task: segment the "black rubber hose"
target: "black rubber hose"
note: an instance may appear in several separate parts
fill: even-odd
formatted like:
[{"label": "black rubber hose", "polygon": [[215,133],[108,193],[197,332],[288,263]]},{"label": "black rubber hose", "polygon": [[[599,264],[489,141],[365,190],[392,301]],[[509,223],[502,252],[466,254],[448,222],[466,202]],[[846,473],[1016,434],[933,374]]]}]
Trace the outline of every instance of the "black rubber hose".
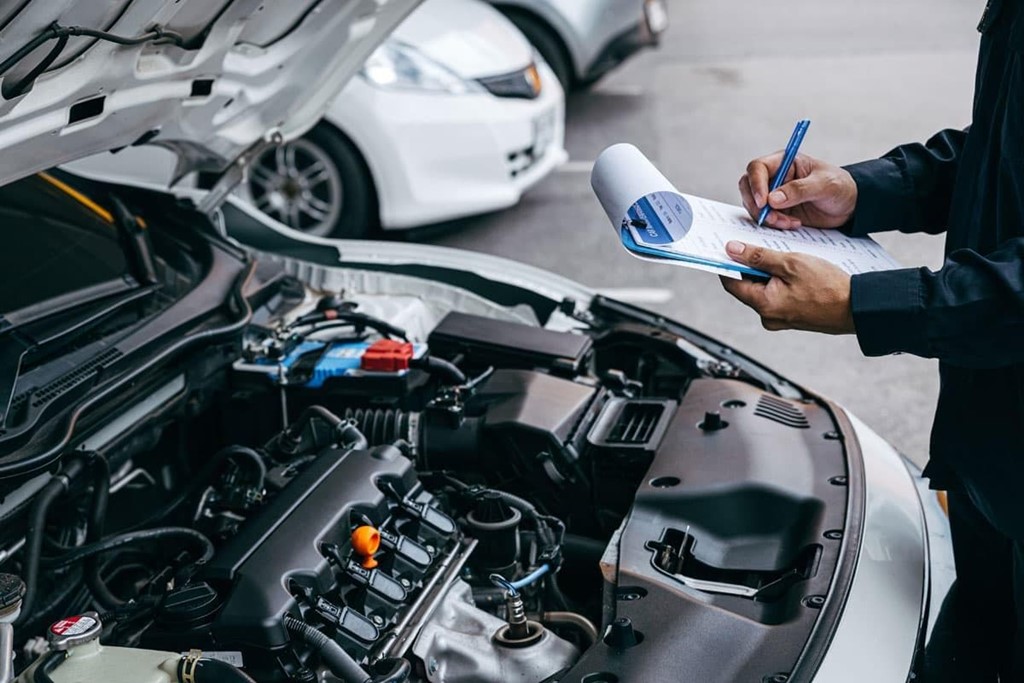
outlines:
[{"label": "black rubber hose", "polygon": [[[196,661],[192,670],[194,683],[256,683],[253,679],[237,668],[226,662],[207,658],[202,658]],[[183,683],[186,679],[184,673],[184,667],[188,659],[183,657],[178,663],[177,672],[178,682]]]},{"label": "black rubber hose", "polygon": [[358,450],[365,450],[369,445],[366,437],[353,421],[345,421],[338,429],[339,443],[347,449]]},{"label": "black rubber hose", "polygon": [[606,542],[575,534],[566,534],[563,539],[562,544],[563,553],[567,558],[572,557],[589,564],[597,565],[607,548],[608,543]]},{"label": "black rubber hose", "polygon": [[312,648],[316,650],[324,664],[334,675],[346,683],[367,683],[374,680],[368,674],[339,644],[317,629],[310,625],[287,614],[284,618],[284,623],[287,630],[297,636]]},{"label": "black rubber hose", "polygon": [[214,552],[213,544],[205,535],[192,529],[183,527],[165,527],[121,534],[109,537],[98,542],[77,547],[69,552],[59,556],[42,559],[42,564],[52,569],[65,567],[85,559],[126,546],[144,542],[164,540],[170,538],[182,538],[192,542],[202,550],[197,562],[207,563],[213,556]]},{"label": "black rubber hose", "polygon": [[405,659],[400,658],[384,659],[380,662],[379,667],[388,666],[389,668],[383,673],[375,675],[370,679],[372,683],[404,683],[408,680],[412,670],[410,663]]},{"label": "black rubber hose", "polygon": [[[98,453],[91,452],[88,463],[92,469],[93,479],[93,499],[89,516],[86,543],[95,543],[103,538],[110,491],[110,472],[108,460]],[[102,579],[97,558],[93,557],[86,560],[84,567],[86,583],[97,602],[106,609],[112,609],[121,605],[125,602],[112,593]]]},{"label": "black rubber hose", "polygon": [[253,449],[242,446],[229,446],[215,453],[196,476],[190,478],[191,482],[156,513],[135,524],[128,527],[125,531],[130,532],[142,529],[165,518],[190,497],[206,486],[226,459],[236,456],[242,456],[251,463],[252,468],[260,478],[259,487],[263,488],[265,481],[266,467],[258,453]]},{"label": "black rubber hose", "polygon": [[255,485],[260,489],[264,488],[267,471],[266,465],[257,451],[252,448],[241,445],[232,445],[224,448],[217,452],[213,460],[218,463],[226,459],[246,463],[250,468],[256,479]]},{"label": "black rubber hose", "polygon": [[463,386],[468,383],[468,379],[464,373],[453,363],[444,359],[432,356],[428,356],[421,359],[415,359],[410,363],[410,367],[417,367],[426,371],[440,378],[448,384],[456,386]]},{"label": "black rubber hose", "polygon": [[65,660],[68,656],[66,652],[53,651],[46,655],[44,660],[35,670],[33,674],[33,683],[54,683],[51,675]]},{"label": "black rubber hose", "polygon": [[21,612],[16,624],[24,623],[32,612],[37,594],[40,564],[47,516],[50,507],[55,500],[68,489],[70,480],[78,476],[84,467],[82,459],[76,459],[67,464],[63,472],[49,481],[35,497],[29,514],[22,573],[22,578],[26,585]]}]

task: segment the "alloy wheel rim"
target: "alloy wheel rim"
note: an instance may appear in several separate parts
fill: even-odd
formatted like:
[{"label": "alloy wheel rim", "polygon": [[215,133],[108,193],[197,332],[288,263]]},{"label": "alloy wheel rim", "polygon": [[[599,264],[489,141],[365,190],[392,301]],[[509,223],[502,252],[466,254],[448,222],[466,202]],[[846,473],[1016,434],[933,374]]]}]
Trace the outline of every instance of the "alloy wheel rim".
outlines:
[{"label": "alloy wheel rim", "polygon": [[303,138],[297,138],[261,155],[250,168],[246,185],[247,199],[261,211],[294,229],[316,236],[327,236],[332,232],[341,213],[343,198],[343,189],[340,174],[332,158],[319,146]]}]

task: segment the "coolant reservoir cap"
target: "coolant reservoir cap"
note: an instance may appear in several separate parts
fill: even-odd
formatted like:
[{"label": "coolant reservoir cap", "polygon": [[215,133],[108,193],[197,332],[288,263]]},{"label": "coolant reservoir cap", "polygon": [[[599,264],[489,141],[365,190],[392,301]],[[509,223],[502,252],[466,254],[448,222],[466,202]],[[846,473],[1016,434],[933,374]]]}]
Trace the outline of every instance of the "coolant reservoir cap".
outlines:
[{"label": "coolant reservoir cap", "polygon": [[47,631],[47,639],[52,649],[56,651],[65,651],[69,649],[95,640],[101,635],[102,625],[97,612],[87,612],[80,615],[67,617],[52,624]]}]

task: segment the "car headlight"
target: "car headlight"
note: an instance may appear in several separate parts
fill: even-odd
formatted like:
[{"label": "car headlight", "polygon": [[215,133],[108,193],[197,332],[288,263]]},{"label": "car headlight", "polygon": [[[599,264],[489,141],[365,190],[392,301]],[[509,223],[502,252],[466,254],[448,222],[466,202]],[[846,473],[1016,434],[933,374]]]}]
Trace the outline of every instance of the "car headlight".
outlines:
[{"label": "car headlight", "polygon": [[369,82],[384,89],[401,90],[418,90],[459,94],[483,91],[478,84],[465,80],[447,68],[411,46],[395,41],[388,41],[377,48],[364,65],[361,74]]}]

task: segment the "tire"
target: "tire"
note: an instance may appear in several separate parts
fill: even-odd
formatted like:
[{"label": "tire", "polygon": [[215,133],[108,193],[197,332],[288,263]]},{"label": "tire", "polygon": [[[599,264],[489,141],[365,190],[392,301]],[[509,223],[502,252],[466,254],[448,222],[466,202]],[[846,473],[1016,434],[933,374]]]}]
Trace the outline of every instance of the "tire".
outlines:
[{"label": "tire", "polygon": [[576,86],[573,64],[564,43],[556,32],[545,22],[531,15],[514,10],[502,8],[503,13],[519,29],[552,69],[567,94]]},{"label": "tire", "polygon": [[363,238],[377,230],[379,219],[375,189],[371,175],[361,154],[347,138],[328,123],[322,121],[305,135],[266,152],[254,162],[242,192],[243,196],[260,210],[292,228],[314,236],[336,238]]}]

